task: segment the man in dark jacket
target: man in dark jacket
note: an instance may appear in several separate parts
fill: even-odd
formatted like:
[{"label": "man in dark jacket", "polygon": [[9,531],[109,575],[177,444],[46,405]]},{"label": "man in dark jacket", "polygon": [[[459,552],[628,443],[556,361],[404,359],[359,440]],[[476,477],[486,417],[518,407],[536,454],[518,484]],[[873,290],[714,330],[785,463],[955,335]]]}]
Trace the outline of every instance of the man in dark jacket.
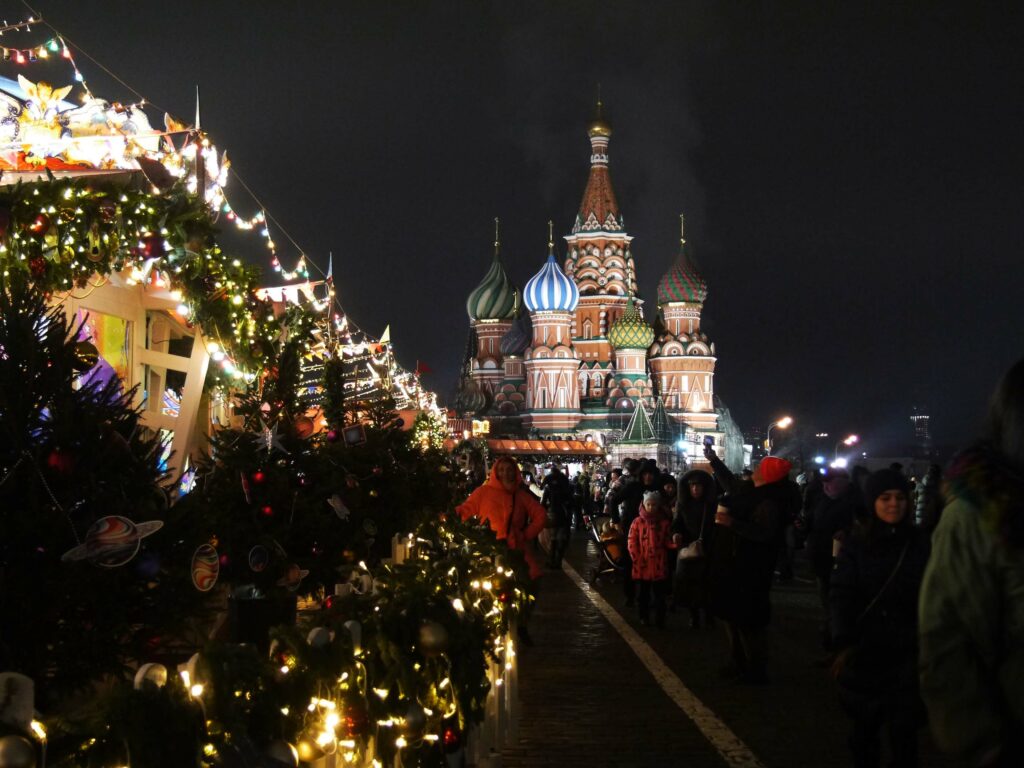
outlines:
[{"label": "man in dark jacket", "polygon": [[548,567],[554,569],[560,569],[563,557],[569,541],[572,499],[572,490],[569,480],[556,466],[544,481],[542,502],[548,513],[549,525],[552,529]]},{"label": "man in dark jacket", "polygon": [[[619,487],[610,491],[606,505],[617,512],[623,535],[628,537],[630,526],[639,514],[639,510],[645,490],[656,490],[654,477],[657,475],[656,464],[652,471],[647,460],[643,462],[635,459],[626,459],[623,464],[624,473]],[[633,606],[635,599],[635,587],[631,576],[632,562],[627,553],[623,560],[623,588],[627,606]],[[651,487],[645,488],[645,481]]]},{"label": "man in dark jacket", "polygon": [[829,652],[831,645],[831,634],[829,618],[829,590],[837,543],[849,530],[857,516],[857,503],[850,481],[849,473],[844,469],[828,469],[823,478],[823,492],[814,507],[804,512],[803,525],[806,535],[806,552],[817,581],[824,618],[822,630],[822,646]]},{"label": "man in dark jacket", "polygon": [[796,512],[799,497],[793,493],[788,476],[791,463],[776,457],[766,457],[754,473],[753,488],[741,483],[737,495],[725,503],[720,499],[715,518],[715,529],[709,577],[711,613],[725,622],[736,674],[743,683],[760,684],[766,683],[767,627],[770,621],[770,593],[777,555],[787,520]]}]

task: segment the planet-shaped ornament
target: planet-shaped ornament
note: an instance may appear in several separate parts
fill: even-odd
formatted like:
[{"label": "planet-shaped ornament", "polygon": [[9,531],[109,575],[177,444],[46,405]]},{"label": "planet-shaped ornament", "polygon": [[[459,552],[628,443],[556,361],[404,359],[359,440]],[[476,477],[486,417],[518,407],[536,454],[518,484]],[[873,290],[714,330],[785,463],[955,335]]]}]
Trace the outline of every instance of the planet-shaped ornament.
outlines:
[{"label": "planet-shaped ornament", "polygon": [[296,748],[291,744],[283,740],[275,740],[269,744],[266,750],[266,755],[270,760],[275,768],[296,768],[299,764],[299,757]]},{"label": "planet-shaped ornament", "polygon": [[282,586],[291,591],[296,591],[299,587],[303,579],[310,574],[308,570],[302,569],[296,564],[292,563],[288,567],[284,575],[277,582],[278,586]]},{"label": "planet-shaped ornament", "polygon": [[215,548],[208,543],[199,546],[194,552],[191,565],[191,573],[194,586],[201,592],[208,592],[213,588],[219,575],[220,564],[218,554]]},{"label": "planet-shaped ornament", "polygon": [[266,547],[260,545],[256,545],[249,551],[248,558],[248,563],[251,570],[257,573],[264,571],[269,563],[270,557],[269,552]]},{"label": "planet-shaped ornament", "polygon": [[92,369],[97,363],[99,358],[99,354],[95,345],[89,341],[84,340],[77,342],[74,346],[74,359],[71,366],[79,373],[84,373]]},{"label": "planet-shaped ornament", "polygon": [[11,734],[0,737],[0,768],[34,768],[37,764],[35,747],[29,740],[19,735]]},{"label": "planet-shaped ornament", "polygon": [[134,688],[141,691],[148,683],[158,688],[162,688],[166,685],[168,678],[168,673],[167,669],[164,665],[157,663],[146,663],[141,665],[138,669],[134,679]]},{"label": "planet-shaped ornament", "polygon": [[87,560],[99,566],[110,568],[121,566],[133,559],[140,547],[141,539],[154,533],[163,526],[163,521],[149,521],[137,524],[127,518],[115,515],[101,518],[94,523],[87,532],[83,543],[64,553],[61,559],[66,562],[71,561]]}]

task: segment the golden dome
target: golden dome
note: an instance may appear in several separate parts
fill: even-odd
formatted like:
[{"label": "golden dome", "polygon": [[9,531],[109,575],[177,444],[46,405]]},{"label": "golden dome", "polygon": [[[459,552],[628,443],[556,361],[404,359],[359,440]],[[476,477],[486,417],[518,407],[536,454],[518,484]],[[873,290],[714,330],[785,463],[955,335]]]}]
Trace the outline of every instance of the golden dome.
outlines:
[{"label": "golden dome", "polygon": [[590,137],[599,136],[610,137],[612,131],[610,126],[604,118],[602,112],[602,102],[598,99],[595,119],[588,125],[588,134]]}]

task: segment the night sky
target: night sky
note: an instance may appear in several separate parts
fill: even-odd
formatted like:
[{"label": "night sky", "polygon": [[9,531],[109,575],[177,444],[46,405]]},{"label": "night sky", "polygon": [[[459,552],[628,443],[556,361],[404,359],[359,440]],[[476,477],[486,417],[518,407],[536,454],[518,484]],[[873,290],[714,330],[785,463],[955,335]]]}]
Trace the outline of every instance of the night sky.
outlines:
[{"label": "night sky", "polygon": [[[196,83],[201,87],[203,126],[279,223],[322,268],[332,250],[340,301],[354,322],[377,336],[389,322],[400,359],[410,368],[420,359],[434,369],[425,382],[444,395],[452,390],[467,336],[466,296],[483,276],[492,254],[493,217],[501,217],[504,263],[520,287],[546,258],[547,219],[554,219],[556,235],[568,234],[586,182],[590,151],[585,131],[600,83],[612,136],[610,172],[635,255],[642,297],[654,299],[656,282],[677,254],[679,212],[686,212],[688,247],[710,285],[703,325],[719,350],[716,390],[743,427],[759,427],[787,412],[809,431],[861,432],[870,451],[909,435],[910,405],[927,403],[938,442],[959,444],[978,433],[988,395],[1000,373],[1024,352],[1024,269],[1020,267],[1024,199],[1022,11],[984,10],[970,3],[708,2],[145,2],[40,0],[32,5],[63,34],[159,107],[191,120]],[[129,102],[135,97],[80,53],[79,64],[97,95]],[[30,33],[7,33],[0,42],[11,47],[41,42],[49,32],[37,27]],[[258,209],[235,181],[228,196],[242,214]],[[8,22],[26,17],[21,3],[0,1]],[[254,238],[245,257],[270,267],[265,250]],[[298,255],[274,229],[286,267]]]}]

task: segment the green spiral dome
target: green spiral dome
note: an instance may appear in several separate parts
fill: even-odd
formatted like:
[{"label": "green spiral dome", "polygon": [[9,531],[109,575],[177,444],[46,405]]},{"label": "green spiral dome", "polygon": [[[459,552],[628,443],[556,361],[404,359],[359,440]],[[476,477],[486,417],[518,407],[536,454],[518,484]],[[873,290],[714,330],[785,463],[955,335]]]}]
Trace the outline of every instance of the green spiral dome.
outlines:
[{"label": "green spiral dome", "polygon": [[467,300],[466,307],[470,319],[475,321],[484,320],[505,320],[513,317],[516,305],[516,290],[507,276],[497,252],[496,252],[490,268],[481,283],[472,291]]}]

